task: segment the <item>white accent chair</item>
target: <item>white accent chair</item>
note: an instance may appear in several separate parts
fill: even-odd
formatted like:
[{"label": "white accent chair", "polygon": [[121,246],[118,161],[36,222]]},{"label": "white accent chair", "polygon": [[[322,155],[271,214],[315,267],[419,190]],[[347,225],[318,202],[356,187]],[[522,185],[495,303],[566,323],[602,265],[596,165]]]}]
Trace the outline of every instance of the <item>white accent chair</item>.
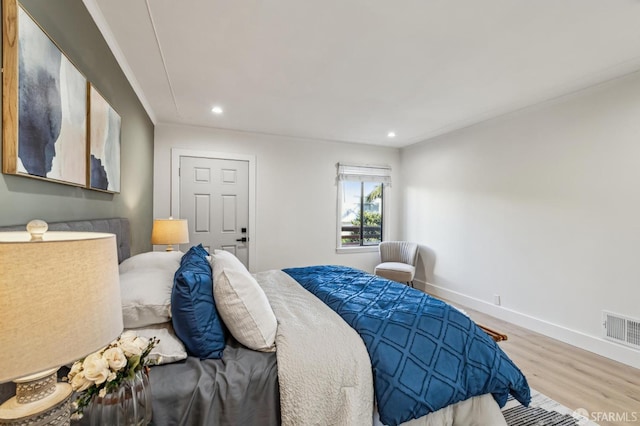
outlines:
[{"label": "white accent chair", "polygon": [[418,244],[404,241],[387,241],[379,243],[379,251],[381,259],[381,263],[375,267],[374,274],[395,281],[408,284],[413,288],[413,281],[415,273],[415,267],[418,255]]}]

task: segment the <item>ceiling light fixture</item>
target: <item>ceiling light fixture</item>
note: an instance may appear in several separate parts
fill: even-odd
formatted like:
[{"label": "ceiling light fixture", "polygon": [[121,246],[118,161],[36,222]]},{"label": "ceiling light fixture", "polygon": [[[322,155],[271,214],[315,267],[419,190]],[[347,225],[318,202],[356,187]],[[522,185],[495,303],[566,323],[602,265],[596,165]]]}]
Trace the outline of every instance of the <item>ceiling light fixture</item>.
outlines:
[{"label": "ceiling light fixture", "polygon": [[395,132],[391,131],[389,131],[387,135],[388,138],[395,138],[396,136]]},{"label": "ceiling light fixture", "polygon": [[223,109],[219,106],[214,106],[211,110],[212,113],[219,115],[223,113]]}]

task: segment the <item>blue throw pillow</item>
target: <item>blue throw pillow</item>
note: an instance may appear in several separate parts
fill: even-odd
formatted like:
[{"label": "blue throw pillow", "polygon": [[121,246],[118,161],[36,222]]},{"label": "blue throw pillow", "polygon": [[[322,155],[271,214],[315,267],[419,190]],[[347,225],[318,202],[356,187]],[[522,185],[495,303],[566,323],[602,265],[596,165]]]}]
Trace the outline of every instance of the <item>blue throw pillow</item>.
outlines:
[{"label": "blue throw pillow", "polygon": [[[206,259],[206,256],[209,256],[209,254],[206,250],[202,245],[203,244],[200,244],[196,246],[192,246],[188,252],[189,253],[190,251],[192,255],[197,255],[203,258],[204,259]],[[183,258],[184,260],[184,255]]]},{"label": "blue throw pillow", "polygon": [[190,354],[203,359],[216,359],[221,358],[225,345],[227,331],[217,311],[213,297],[212,271],[209,263],[206,259],[206,250],[200,246],[192,248],[183,256],[180,267],[175,273],[171,299],[172,324],[176,334],[182,341]]}]

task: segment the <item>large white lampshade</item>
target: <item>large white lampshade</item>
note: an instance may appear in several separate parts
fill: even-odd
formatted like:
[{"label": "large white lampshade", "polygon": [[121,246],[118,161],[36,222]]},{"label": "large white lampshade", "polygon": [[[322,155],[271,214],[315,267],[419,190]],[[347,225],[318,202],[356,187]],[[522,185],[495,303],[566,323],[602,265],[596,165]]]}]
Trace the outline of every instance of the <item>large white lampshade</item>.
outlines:
[{"label": "large white lampshade", "polygon": [[172,244],[185,244],[189,242],[189,238],[188,223],[186,219],[170,219],[155,219],[153,224],[151,242],[154,245],[167,245],[166,251],[172,251],[173,249]]},{"label": "large white lampshade", "polygon": [[[38,379],[56,372],[59,366],[71,363],[105,346],[118,337],[123,328],[115,235],[89,232],[48,232],[39,237],[25,232],[0,232],[0,383],[15,379],[18,387],[18,398],[12,398],[0,407],[0,419],[5,421],[14,417],[32,417],[47,410],[47,401],[20,401],[20,384],[34,377],[23,377],[31,375]],[[56,405],[71,393],[69,384],[56,383],[50,393],[55,400],[48,402]]]}]

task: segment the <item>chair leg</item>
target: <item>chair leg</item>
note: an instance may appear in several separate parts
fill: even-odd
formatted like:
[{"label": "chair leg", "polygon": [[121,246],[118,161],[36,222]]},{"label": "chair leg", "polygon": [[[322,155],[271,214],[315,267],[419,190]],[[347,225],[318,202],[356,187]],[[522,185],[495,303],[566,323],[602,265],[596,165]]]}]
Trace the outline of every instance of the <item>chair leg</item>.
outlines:
[{"label": "chair leg", "polygon": [[410,288],[415,288],[414,285],[413,281],[414,280],[410,281],[406,284],[408,284],[412,287]]}]

